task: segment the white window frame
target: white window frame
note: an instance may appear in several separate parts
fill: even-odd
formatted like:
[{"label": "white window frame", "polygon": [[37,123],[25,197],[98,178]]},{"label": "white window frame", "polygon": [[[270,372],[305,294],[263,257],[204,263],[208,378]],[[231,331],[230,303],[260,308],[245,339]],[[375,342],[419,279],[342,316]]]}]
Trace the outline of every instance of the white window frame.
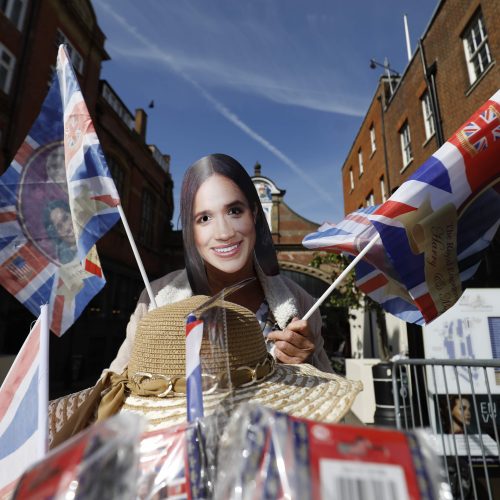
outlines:
[{"label": "white window frame", "polygon": [[462,37],[469,78],[471,85],[483,74],[490,65],[492,61],[491,54],[488,43],[488,39],[481,11],[478,11],[471,20]]},{"label": "white window frame", "polygon": [[354,181],[354,177],[352,167],[349,170],[350,187],[351,191],[353,191],[355,186]]},{"label": "white window frame", "polygon": [[358,155],[359,173],[359,177],[363,176],[364,170],[363,157],[361,148],[359,148],[358,151]]},{"label": "white window frame", "polygon": [[[16,26],[19,31],[22,31],[28,2],[28,0],[7,0],[6,5],[3,11],[6,17]],[[19,5],[21,9],[18,11],[18,15],[17,20],[13,18],[15,12],[14,8]]]},{"label": "white window frame", "polygon": [[376,142],[375,129],[373,124],[370,128],[370,136],[371,150],[373,154],[376,150]]},{"label": "white window frame", "polygon": [[381,176],[380,179],[380,186],[381,198],[383,204],[387,199],[387,196],[385,187],[384,176]]},{"label": "white window frame", "polygon": [[365,200],[366,204],[367,207],[374,206],[375,204],[374,194],[372,190],[368,195]]},{"label": "white window frame", "polygon": [[425,128],[426,140],[430,139],[435,133],[435,123],[431,103],[431,99],[429,91],[426,91],[422,96],[421,100],[424,125]]},{"label": "white window frame", "polygon": [[69,40],[67,36],[58,28],[56,36],[56,45],[65,44],[67,47],[67,51],[70,59],[76,72],[83,75],[84,67],[84,61],[80,53]]},{"label": "white window frame", "polygon": [[[0,88],[5,94],[9,94],[11,87],[12,82],[16,64],[16,59],[14,55],[0,42],[0,68],[6,70],[6,76],[4,84]],[[4,54],[11,59],[8,63],[4,59]]]},{"label": "white window frame", "polygon": [[413,159],[412,149],[411,144],[411,140],[410,127],[408,121],[406,121],[400,130],[400,138],[402,155],[403,163],[403,167],[401,171],[405,169],[409,165]]}]

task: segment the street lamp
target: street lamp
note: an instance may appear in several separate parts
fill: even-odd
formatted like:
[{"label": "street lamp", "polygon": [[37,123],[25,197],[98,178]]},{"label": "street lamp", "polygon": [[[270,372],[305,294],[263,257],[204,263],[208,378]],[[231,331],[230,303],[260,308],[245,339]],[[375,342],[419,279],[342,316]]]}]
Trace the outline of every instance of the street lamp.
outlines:
[{"label": "street lamp", "polygon": [[383,64],[378,62],[374,59],[370,59],[370,68],[374,70],[377,66],[382,67],[386,70],[387,78],[388,78],[391,92],[391,96],[393,93],[393,86],[392,81],[391,74],[396,77],[400,76],[398,72],[391,68],[387,57],[386,57]]}]

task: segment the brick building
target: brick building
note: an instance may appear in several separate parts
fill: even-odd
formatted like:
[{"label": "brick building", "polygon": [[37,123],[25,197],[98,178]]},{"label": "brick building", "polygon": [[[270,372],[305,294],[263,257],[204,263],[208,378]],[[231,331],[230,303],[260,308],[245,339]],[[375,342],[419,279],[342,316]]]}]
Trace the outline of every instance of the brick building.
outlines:
[{"label": "brick building", "polygon": [[[79,79],[80,85],[121,198],[123,207],[149,277],[153,279],[182,265],[182,248],[179,235],[171,230],[173,207],[173,187],[168,156],[146,142],[147,116],[142,108],[132,114],[108,82],[100,80],[101,64],[110,59],[104,47],[105,36],[100,29],[90,0],[4,0],[0,5],[0,174],[7,168],[38,114],[54,72],[58,44],[65,43]],[[80,318],[60,340],[51,334],[51,395],[89,385],[112,358],[123,338],[126,323],[143,285],[122,225],[118,224],[98,242],[98,251],[107,281],[104,290],[93,299]],[[0,354],[16,354],[34,317],[14,298],[0,287]]]},{"label": "brick building", "polygon": [[[433,154],[446,139],[452,135],[474,111],[498,90],[500,82],[500,4],[495,0],[441,0],[437,5],[417,48],[403,74],[384,75],[380,80],[363,121],[342,167],[342,177],[344,197],[344,209],[346,214],[362,207],[381,203]],[[468,286],[500,286],[500,242],[498,233],[480,269]],[[405,337],[405,333],[398,332],[397,336]]]},{"label": "brick building", "polygon": [[[439,147],[475,110],[498,90],[500,81],[500,69],[496,61],[500,59],[500,6],[496,0],[440,0],[419,45],[403,74],[391,77],[391,83],[386,75],[381,78],[364,119],[342,167],[342,176],[345,214],[364,206],[381,203]],[[423,59],[427,68],[424,72]],[[394,87],[391,94],[390,83]]]}]

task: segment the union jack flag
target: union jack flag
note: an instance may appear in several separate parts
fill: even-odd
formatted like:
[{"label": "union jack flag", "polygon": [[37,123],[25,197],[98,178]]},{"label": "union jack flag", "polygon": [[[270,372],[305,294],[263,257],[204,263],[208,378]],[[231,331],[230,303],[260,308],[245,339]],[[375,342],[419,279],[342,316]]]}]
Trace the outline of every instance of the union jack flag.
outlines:
[{"label": "union jack flag", "polygon": [[[462,282],[472,277],[480,264],[481,257],[495,235],[500,223],[500,142],[497,131],[500,125],[500,90],[495,95],[470,117],[446,143],[435,153],[383,204],[368,211],[364,223],[367,229],[349,232],[343,236],[345,242],[341,245],[322,244],[325,226],[303,239],[306,247],[356,255],[366,243],[367,236],[380,235],[381,242],[368,252],[364,263],[357,268],[359,285],[389,311],[408,322],[429,322],[453,305],[462,293]],[[335,227],[345,227],[344,221]],[[343,238],[339,232],[336,239]],[[350,243],[355,245],[349,250]]]},{"label": "union jack flag", "polygon": [[36,461],[41,459],[47,451],[48,437],[47,409],[48,403],[48,350],[49,334],[47,310],[47,306],[42,306],[41,313],[19,352],[0,389],[0,498],[9,498],[19,477]]},{"label": "union jack flag", "polygon": [[61,336],[77,319],[93,296],[106,284],[94,244],[120,219],[118,211],[119,197],[106,164],[94,127],[64,46],[60,46],[57,59],[57,72],[39,115],[8,169],[0,178],[0,283],[36,316],[41,304],[49,303],[50,330]]},{"label": "union jack flag", "polygon": [[188,422],[194,422],[197,418],[202,418],[204,414],[202,386],[202,377],[200,356],[200,352],[203,336],[203,320],[197,319],[194,314],[189,314],[186,320],[186,381],[187,403],[187,418]]},{"label": "union jack flag", "polygon": [[[398,282],[398,277],[384,249],[382,242],[378,240],[367,255],[356,266],[356,286],[363,292],[382,305],[385,310],[408,322],[417,323],[423,323],[422,315],[412,301],[402,284]],[[357,256],[363,249],[378,233],[368,217],[377,210],[380,206],[370,206],[347,215],[339,224],[327,223],[323,224],[317,231],[306,236],[303,241],[304,246],[310,249],[330,251],[336,253],[342,253],[348,256]]]}]

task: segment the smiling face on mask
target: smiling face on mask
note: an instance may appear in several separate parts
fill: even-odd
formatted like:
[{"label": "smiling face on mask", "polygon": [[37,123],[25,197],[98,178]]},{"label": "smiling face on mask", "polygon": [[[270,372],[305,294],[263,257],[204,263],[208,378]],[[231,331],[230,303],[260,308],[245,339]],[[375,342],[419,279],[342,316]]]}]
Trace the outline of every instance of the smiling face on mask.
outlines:
[{"label": "smiling face on mask", "polygon": [[206,264],[226,274],[232,274],[251,270],[253,265],[253,254],[256,238],[254,214],[244,194],[233,181],[221,175],[215,174],[204,181],[195,195],[193,209],[193,228],[195,244],[200,256]]}]

